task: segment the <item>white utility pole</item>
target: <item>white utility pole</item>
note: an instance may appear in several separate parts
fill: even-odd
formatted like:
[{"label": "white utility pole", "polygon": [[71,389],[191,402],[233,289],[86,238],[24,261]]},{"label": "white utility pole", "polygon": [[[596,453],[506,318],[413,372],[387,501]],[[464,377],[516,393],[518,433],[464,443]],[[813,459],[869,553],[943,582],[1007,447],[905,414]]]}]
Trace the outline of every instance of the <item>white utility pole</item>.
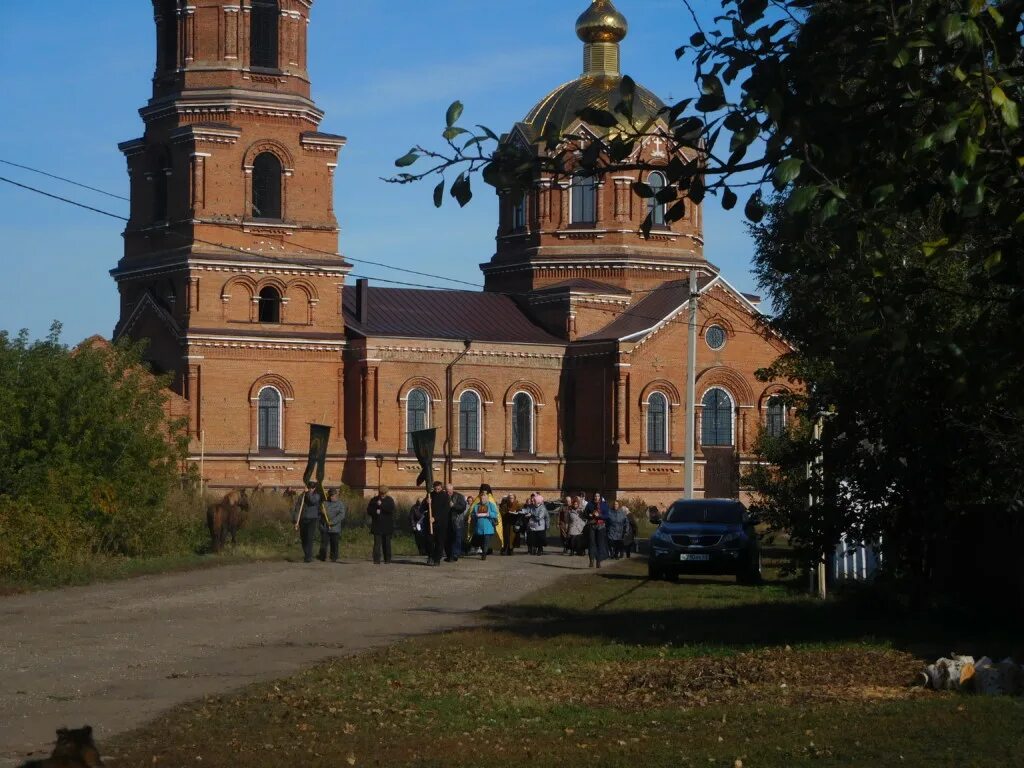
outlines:
[{"label": "white utility pole", "polygon": [[685,448],[684,493],[686,499],[694,499],[695,418],[695,392],[698,300],[697,302],[697,274],[692,268],[689,277],[689,320],[687,354],[687,368],[685,418]]},{"label": "white utility pole", "polygon": [[[810,579],[815,583],[818,598],[823,600],[827,598],[827,581],[826,556],[823,552],[816,568]],[[824,462],[823,455],[819,452],[818,456],[808,463],[807,470],[808,480],[812,483],[808,497],[809,508],[814,508],[817,501],[813,491],[813,483],[815,479],[814,467],[821,467]],[[813,439],[817,444],[821,441],[823,434],[823,427],[824,413],[818,413],[815,417],[813,428]]]}]

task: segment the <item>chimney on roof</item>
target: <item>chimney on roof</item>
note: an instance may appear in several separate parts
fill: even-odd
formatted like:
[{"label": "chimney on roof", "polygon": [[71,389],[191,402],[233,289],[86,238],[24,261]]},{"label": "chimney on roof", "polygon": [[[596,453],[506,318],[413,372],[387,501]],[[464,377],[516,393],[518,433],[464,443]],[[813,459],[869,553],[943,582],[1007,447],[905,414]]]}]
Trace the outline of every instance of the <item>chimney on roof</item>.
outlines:
[{"label": "chimney on roof", "polygon": [[356,280],[356,318],[358,323],[364,325],[368,322],[369,300],[369,290],[368,279],[362,278]]}]

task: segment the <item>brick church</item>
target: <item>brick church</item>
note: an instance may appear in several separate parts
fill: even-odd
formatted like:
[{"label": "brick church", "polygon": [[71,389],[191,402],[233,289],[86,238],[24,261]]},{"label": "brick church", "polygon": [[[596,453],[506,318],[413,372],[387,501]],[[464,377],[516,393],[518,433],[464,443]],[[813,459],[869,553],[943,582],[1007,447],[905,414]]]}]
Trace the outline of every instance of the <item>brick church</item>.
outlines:
[{"label": "brick church", "polygon": [[[487,481],[497,491],[601,490],[610,496],[666,501],[682,495],[689,273],[699,275],[695,493],[731,496],[760,430],[780,431],[788,418],[777,387],[760,384],[753,374],[788,348],[758,328],[757,298],[737,291],[704,256],[701,207],[690,203],[684,219],[668,224],[662,207],[636,195],[631,183],[640,180],[659,190],[667,179],[653,167],[672,161],[670,143],[652,135],[621,167],[599,177],[552,178],[540,172],[524,198],[498,194],[496,252],[482,265],[485,287],[481,292],[385,288],[346,279],[351,267],[341,254],[332,186],[344,137],[320,130],[324,115],[311,98],[306,46],[313,0],[154,0],[157,52],[152,98],[141,110],[145,135],[119,145],[127,160],[132,201],[123,257],[112,271],[122,302],[115,336],[149,340],[147,358],[156,371],[172,375],[172,412],[188,419],[191,457],[212,487],[298,486],[304,466],[309,422],[332,425],[328,478],[366,492],[384,482],[398,494],[411,493],[419,469],[408,445],[410,430],[438,428],[436,474],[467,490]],[[620,89],[619,45],[628,23],[608,0],[595,0],[576,23],[583,54],[583,74],[544,96],[504,139],[541,152],[547,126],[600,141],[607,131],[582,123],[576,114],[585,106],[615,107]],[[657,96],[638,87],[635,119],[652,118],[667,131]],[[655,227],[646,237],[640,226],[650,213]]]}]

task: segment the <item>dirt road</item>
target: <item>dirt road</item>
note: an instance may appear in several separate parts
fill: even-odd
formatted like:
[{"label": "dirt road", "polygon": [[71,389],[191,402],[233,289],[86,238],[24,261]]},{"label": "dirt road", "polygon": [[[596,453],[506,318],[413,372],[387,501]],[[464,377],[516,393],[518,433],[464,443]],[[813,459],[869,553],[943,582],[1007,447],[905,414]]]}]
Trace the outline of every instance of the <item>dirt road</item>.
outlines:
[{"label": "dirt road", "polygon": [[556,553],[537,558],[528,556],[471,558],[429,569],[418,557],[379,567],[369,563],[260,563],[133,579],[128,581],[0,598],[0,766],[15,764],[31,754],[50,750],[56,727],[93,724],[101,747],[103,738],[142,724],[173,706],[204,695],[224,692],[257,680],[285,676],[313,662],[392,642],[396,639],[472,623],[482,607],[520,597],[586,565],[586,558],[569,558]]}]

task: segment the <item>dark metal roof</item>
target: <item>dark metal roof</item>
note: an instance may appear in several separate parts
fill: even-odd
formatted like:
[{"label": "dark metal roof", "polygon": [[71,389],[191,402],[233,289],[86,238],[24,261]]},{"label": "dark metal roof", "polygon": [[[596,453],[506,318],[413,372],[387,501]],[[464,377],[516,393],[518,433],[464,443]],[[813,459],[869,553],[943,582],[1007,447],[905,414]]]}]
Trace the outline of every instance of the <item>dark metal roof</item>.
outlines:
[{"label": "dark metal roof", "polygon": [[360,324],[356,315],[357,286],[345,286],[343,296],[343,307],[347,329],[361,335],[412,338],[458,340],[468,339],[485,342],[564,345],[564,341],[552,335],[532,322],[509,297],[501,294],[471,291],[451,291],[368,287],[368,302],[367,321]]},{"label": "dark metal roof", "polygon": [[[594,333],[580,339],[580,341],[604,341],[624,338],[651,328],[689,300],[689,283],[686,279],[666,283],[653,290],[637,303],[632,305],[605,327]],[[698,278],[698,291],[701,291],[715,278],[703,275]]]},{"label": "dark metal roof", "polygon": [[536,293],[545,293],[566,290],[586,293],[608,295],[630,295],[630,291],[621,287],[584,278],[575,278],[556,283],[537,290]]}]

